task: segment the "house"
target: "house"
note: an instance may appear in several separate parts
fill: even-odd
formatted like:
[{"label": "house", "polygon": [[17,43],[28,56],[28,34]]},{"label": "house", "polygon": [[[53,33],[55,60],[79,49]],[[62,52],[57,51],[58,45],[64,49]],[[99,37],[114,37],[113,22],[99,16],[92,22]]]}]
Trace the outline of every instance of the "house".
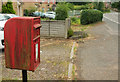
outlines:
[{"label": "house", "polygon": [[[56,0],[20,0],[22,1],[18,0],[16,1],[18,2],[13,2],[13,7],[16,12],[17,15],[22,16],[23,16],[24,10],[26,9],[30,10],[29,9],[33,8],[37,8],[37,11],[41,11],[46,12],[50,9],[48,8],[54,7],[56,3]],[[0,13],[2,10],[2,0],[0,2]],[[5,1],[4,4],[6,3]]]},{"label": "house", "polygon": [[2,1],[0,0],[0,12],[2,12]]}]

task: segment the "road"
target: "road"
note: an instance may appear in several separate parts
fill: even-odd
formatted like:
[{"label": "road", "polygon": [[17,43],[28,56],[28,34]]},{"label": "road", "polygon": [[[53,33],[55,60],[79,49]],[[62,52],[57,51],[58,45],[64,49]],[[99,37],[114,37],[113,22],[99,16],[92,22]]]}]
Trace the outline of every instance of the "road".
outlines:
[{"label": "road", "polygon": [[116,12],[110,12],[112,13],[108,13],[104,14],[103,22],[104,20],[106,23],[106,25],[109,30],[112,34],[116,34],[117,36],[118,32],[118,29],[119,31],[118,27],[120,24],[120,22],[118,18],[119,18],[120,14]]},{"label": "road", "polygon": [[[76,78],[80,80],[118,80],[118,24],[119,24],[117,19],[118,15],[117,17],[118,14],[109,13],[104,15],[104,23],[103,23],[99,25],[95,25],[88,30],[88,33],[91,34],[92,38],[86,41],[84,42],[86,43],[79,43],[79,45],[78,49],[76,53],[76,57],[75,64],[77,68],[76,72],[77,72]],[[108,18],[105,18],[106,17]]]}]

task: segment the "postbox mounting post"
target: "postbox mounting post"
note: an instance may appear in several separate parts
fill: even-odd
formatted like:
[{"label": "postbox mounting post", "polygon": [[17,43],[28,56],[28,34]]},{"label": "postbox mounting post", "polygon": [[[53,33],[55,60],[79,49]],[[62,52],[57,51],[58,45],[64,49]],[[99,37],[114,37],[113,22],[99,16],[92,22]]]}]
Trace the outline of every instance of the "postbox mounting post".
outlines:
[{"label": "postbox mounting post", "polygon": [[22,70],[22,78],[23,82],[27,82],[27,70]]}]

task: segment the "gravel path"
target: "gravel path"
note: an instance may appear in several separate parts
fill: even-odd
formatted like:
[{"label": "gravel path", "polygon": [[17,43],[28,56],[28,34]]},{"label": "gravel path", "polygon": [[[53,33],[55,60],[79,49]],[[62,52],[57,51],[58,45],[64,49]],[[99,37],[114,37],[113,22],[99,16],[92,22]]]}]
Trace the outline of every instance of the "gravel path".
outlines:
[{"label": "gravel path", "polygon": [[[51,39],[41,39],[41,52],[42,50],[41,58],[41,62],[39,66],[38,67],[35,72],[29,72],[31,71],[26,72],[28,73],[28,80],[66,80],[68,75],[68,69],[70,58],[70,53],[73,41],[69,40],[65,40],[63,39],[59,40]],[[2,58],[2,79],[5,80],[21,80],[22,78],[21,70],[13,70],[5,68],[5,62],[4,57],[3,55]],[[4,55],[4,53],[2,54]]]}]

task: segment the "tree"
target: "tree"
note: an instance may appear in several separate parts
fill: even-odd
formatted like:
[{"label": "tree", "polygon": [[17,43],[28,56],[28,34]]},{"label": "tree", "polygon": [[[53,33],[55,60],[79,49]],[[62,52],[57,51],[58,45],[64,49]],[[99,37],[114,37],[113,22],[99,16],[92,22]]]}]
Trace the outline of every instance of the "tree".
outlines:
[{"label": "tree", "polygon": [[6,13],[7,9],[7,8],[3,3],[2,8],[2,13]]},{"label": "tree", "polygon": [[93,5],[94,5],[94,9],[98,9],[99,2],[98,4],[98,2],[94,2]]},{"label": "tree", "polygon": [[73,3],[75,5],[84,5],[89,3],[91,2],[70,2]]},{"label": "tree", "polygon": [[116,9],[120,10],[120,0],[119,2],[115,2],[111,4],[112,9],[113,8],[118,8]]},{"label": "tree", "polygon": [[70,10],[74,10],[74,5],[71,3],[67,3],[67,5]]},{"label": "tree", "polygon": [[68,16],[68,10],[69,10],[68,6],[64,3],[58,3],[56,9],[55,13],[56,11],[56,15],[55,19],[58,20],[65,20]]},{"label": "tree", "polygon": [[103,11],[104,7],[104,3],[103,2],[99,2],[98,7],[97,9],[101,11]]},{"label": "tree", "polygon": [[2,7],[2,13],[16,14],[15,13],[15,12],[13,8],[12,2],[10,1],[8,1],[5,6],[4,4]]}]

